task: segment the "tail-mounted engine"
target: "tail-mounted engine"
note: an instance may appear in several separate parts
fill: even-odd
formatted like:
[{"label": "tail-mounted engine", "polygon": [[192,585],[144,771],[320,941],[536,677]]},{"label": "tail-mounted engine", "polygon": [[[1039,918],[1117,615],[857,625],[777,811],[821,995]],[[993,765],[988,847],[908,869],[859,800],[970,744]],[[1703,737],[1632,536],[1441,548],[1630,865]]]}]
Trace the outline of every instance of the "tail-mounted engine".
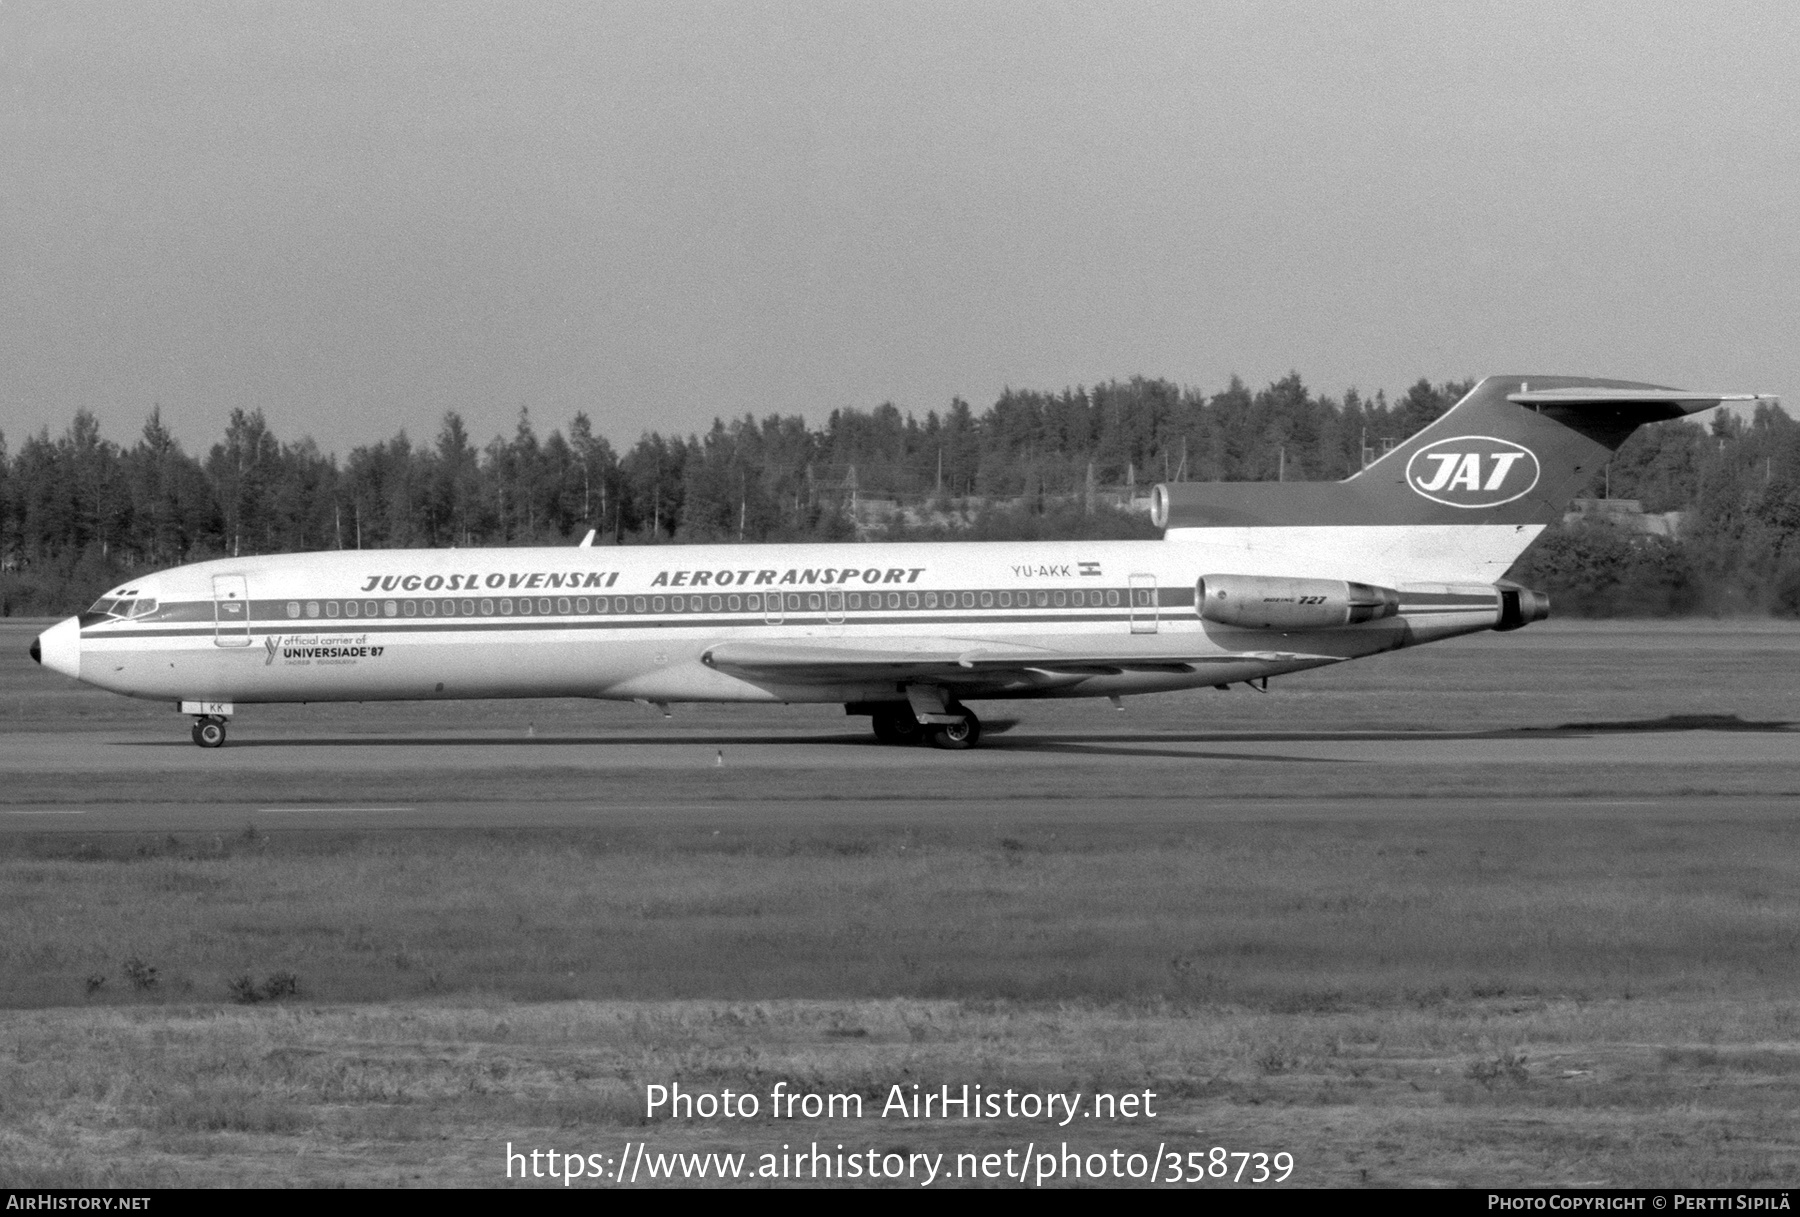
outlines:
[{"label": "tail-mounted engine", "polygon": [[1400,596],[1397,590],[1338,580],[1235,575],[1206,575],[1198,581],[1196,589],[1197,614],[1205,621],[1243,628],[1290,631],[1333,628],[1390,617],[1399,612]]},{"label": "tail-mounted engine", "polygon": [[1497,631],[1507,631],[1519,629],[1528,624],[1549,618],[1550,612],[1549,597],[1545,594],[1509,584],[1497,584],[1500,597],[1499,619],[1493,628]]}]

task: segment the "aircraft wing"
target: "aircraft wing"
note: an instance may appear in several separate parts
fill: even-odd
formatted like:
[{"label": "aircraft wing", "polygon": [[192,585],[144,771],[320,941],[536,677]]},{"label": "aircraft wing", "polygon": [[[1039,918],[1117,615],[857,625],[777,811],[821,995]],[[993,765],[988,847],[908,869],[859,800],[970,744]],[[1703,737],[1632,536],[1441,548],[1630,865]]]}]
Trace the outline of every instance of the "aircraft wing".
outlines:
[{"label": "aircraft wing", "polygon": [[1097,676],[1137,672],[1190,673],[1214,666],[1259,663],[1310,666],[1339,662],[1341,657],[1280,651],[1192,654],[1168,651],[1095,649],[1090,651],[1067,651],[955,639],[919,639],[919,645],[902,649],[807,643],[727,642],[710,647],[701,658],[708,666],[734,674],[787,681],[830,683],[875,679],[912,680],[930,678],[942,680],[1032,672],[1056,675]]}]

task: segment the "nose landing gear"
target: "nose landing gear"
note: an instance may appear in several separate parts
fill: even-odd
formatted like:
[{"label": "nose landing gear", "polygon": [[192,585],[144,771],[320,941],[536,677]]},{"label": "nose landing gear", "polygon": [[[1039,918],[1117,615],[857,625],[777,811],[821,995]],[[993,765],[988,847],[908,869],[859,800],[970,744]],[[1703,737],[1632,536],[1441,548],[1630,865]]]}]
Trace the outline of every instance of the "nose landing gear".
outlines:
[{"label": "nose landing gear", "polygon": [[226,737],[226,721],[222,718],[214,716],[202,716],[196,718],[192,730],[192,739],[195,744],[204,748],[218,748],[224,744]]}]

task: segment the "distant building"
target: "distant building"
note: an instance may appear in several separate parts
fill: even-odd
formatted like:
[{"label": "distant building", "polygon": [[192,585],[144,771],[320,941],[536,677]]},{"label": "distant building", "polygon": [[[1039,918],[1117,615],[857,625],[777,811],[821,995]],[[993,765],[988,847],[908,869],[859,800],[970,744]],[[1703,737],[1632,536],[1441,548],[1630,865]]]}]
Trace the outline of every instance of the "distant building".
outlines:
[{"label": "distant building", "polygon": [[1563,520],[1564,526],[1591,525],[1611,527],[1640,535],[1679,539],[1687,512],[1645,513],[1640,500],[1579,498],[1572,500]]}]

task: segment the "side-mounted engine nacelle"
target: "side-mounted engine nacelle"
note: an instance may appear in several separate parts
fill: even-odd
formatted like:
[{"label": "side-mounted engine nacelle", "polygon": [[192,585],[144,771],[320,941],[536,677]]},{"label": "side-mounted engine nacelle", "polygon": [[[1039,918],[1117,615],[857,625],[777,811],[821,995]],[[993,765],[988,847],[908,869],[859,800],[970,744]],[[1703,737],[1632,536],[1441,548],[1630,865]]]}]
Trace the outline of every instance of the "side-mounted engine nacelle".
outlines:
[{"label": "side-mounted engine nacelle", "polygon": [[1204,620],[1227,626],[1288,631],[1332,628],[1390,617],[1400,610],[1400,594],[1396,590],[1340,580],[1236,575],[1206,575],[1196,585],[1196,612]]}]

